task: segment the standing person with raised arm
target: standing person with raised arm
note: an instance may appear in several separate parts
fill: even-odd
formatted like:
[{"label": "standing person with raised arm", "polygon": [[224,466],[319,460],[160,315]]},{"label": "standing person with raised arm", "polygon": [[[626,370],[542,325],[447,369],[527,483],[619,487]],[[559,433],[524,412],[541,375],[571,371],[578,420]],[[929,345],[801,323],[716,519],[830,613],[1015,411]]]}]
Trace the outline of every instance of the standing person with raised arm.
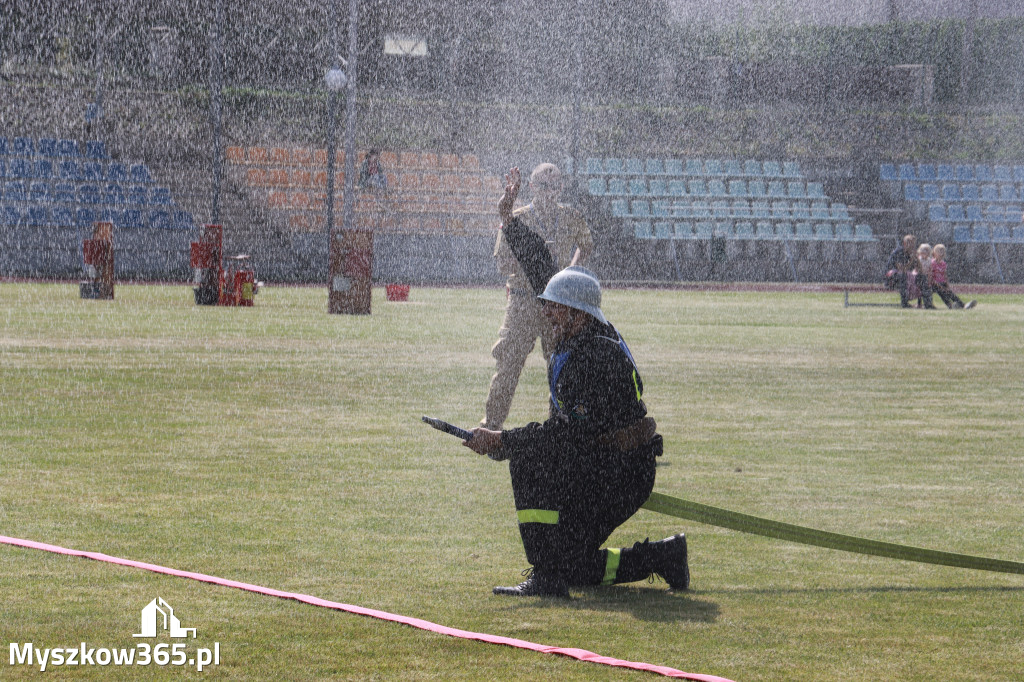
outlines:
[{"label": "standing person with raised arm", "polygon": [[[540,302],[536,297],[544,289],[534,287],[513,253],[502,229],[497,239],[494,254],[499,271],[507,277],[506,291],[507,305],[498,340],[492,348],[492,355],[496,361],[496,371],[492,378],[481,427],[500,431],[508,415],[521,372],[539,337],[545,360],[549,359],[553,346],[549,323],[544,318]],[[511,202],[499,207],[503,227],[514,217],[525,227],[543,240],[557,271],[567,266],[584,264],[593,252],[593,243],[589,228],[578,211],[558,202],[563,186],[561,171],[552,163],[541,163],[531,172],[530,183],[533,199],[529,205],[513,210]],[[519,169],[514,167],[506,178],[507,184],[514,185],[513,201],[519,190],[521,178]],[[507,190],[503,200],[510,196]]]}]

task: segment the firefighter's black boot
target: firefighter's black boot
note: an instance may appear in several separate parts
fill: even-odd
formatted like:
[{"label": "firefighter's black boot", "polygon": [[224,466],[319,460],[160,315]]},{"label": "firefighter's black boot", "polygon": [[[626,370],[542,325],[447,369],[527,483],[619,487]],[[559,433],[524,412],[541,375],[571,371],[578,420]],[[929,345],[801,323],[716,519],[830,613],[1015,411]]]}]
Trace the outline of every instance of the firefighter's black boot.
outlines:
[{"label": "firefighter's black boot", "polygon": [[668,584],[670,588],[677,590],[687,590],[690,582],[690,574],[688,566],[688,560],[687,545],[685,535],[681,533],[657,542],[647,544],[647,549],[651,554],[651,558],[653,571],[663,578]]},{"label": "firefighter's black boot", "polygon": [[495,587],[492,592],[497,595],[516,596],[545,596],[565,598],[569,598],[568,586],[564,578],[554,573],[539,569],[527,569],[528,576],[526,580],[518,585],[507,587]]}]

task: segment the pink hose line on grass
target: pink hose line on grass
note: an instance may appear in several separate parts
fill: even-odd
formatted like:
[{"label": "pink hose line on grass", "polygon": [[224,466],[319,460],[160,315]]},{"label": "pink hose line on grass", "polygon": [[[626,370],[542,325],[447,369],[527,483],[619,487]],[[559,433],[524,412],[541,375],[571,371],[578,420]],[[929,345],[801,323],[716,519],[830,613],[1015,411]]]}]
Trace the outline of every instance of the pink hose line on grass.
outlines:
[{"label": "pink hose line on grass", "polygon": [[34,541],[4,536],[0,536],[0,543],[25,548],[90,559],[213,584],[280,598],[289,599],[312,605],[403,624],[416,628],[448,636],[494,644],[499,644],[549,654],[558,654],[583,661],[650,672],[668,677],[705,682],[732,682],[728,679],[716,676],[683,672],[669,667],[640,662],[627,661],[604,656],[583,649],[558,647],[534,643],[523,640],[451,628],[424,620],[327,600],[304,594],[283,591],[208,575],[171,568],[107,555],[102,553],[82,551]]}]

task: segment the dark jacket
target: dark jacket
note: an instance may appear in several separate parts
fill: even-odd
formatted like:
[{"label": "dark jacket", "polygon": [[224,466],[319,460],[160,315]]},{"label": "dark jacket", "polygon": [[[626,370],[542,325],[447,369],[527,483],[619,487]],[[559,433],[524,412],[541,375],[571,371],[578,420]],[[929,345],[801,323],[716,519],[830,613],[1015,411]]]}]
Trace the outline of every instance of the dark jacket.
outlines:
[{"label": "dark jacket", "polygon": [[535,449],[559,445],[578,450],[586,450],[596,437],[631,425],[646,416],[647,410],[642,398],[643,382],[625,342],[612,325],[603,325],[594,319],[590,326],[557,346],[549,362],[548,375],[552,404],[549,418],[543,423],[531,423],[523,427],[504,431],[502,437],[503,446],[514,452],[520,448]]}]

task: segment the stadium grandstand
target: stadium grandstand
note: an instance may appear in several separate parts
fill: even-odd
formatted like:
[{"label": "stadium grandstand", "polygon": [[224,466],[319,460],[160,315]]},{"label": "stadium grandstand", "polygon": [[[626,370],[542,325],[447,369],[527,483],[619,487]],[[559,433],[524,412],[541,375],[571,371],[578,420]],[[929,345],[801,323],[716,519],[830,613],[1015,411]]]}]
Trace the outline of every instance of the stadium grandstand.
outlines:
[{"label": "stadium grandstand", "polygon": [[[0,31],[0,276],[72,280],[81,274],[81,241],[96,220],[114,223],[119,279],[189,280],[188,246],[205,222],[223,223],[227,251],[250,253],[261,278],[271,281],[326,282],[329,212],[336,228],[373,229],[375,282],[500,284],[492,257],[502,177],[509,167],[555,161],[570,177],[563,199],[583,211],[597,242],[594,267],[604,279],[634,282],[718,281],[878,282],[887,255],[904,232],[947,245],[952,279],[975,282],[1024,282],[1024,10],[999,2],[973,2],[930,13],[919,4],[895,0],[849,4],[842,15],[819,15],[820,3],[799,3],[769,12],[736,0],[717,18],[699,2],[582,3],[364,1],[350,33],[346,3],[268,2],[257,8],[230,0],[201,4],[165,0],[112,6],[47,0],[7,4]],[[354,52],[353,110],[327,86],[324,74]],[[352,178],[370,148],[379,148],[388,190],[365,190]]]}]

